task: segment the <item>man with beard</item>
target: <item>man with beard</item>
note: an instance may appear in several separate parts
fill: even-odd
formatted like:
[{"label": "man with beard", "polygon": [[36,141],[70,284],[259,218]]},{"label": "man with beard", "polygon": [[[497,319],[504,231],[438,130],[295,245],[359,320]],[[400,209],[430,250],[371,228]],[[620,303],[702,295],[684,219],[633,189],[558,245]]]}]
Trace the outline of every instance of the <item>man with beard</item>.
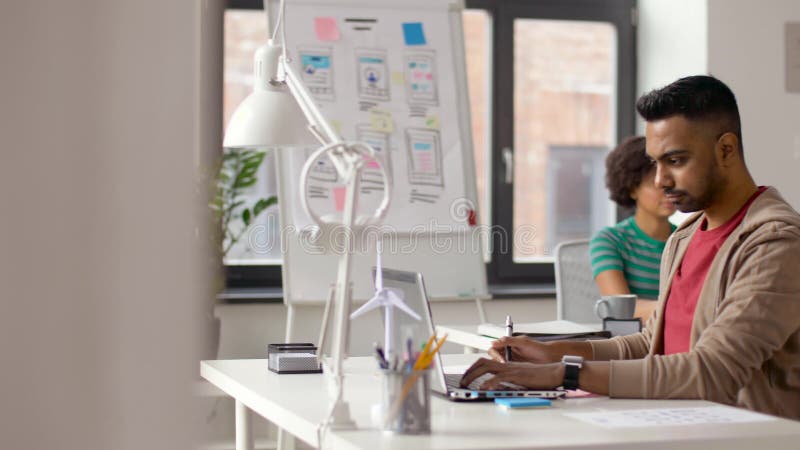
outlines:
[{"label": "man with beard", "polygon": [[[740,119],[735,96],[725,84],[711,76],[691,76],[640,97],[636,109],[646,121],[646,151],[656,166],[655,183],[681,212],[697,212],[686,220],[668,241],[662,257],[659,300],[655,313],[641,333],[601,341],[540,343],[523,337],[504,338],[493,343],[488,359],[480,359],[464,374],[463,385],[488,372],[496,375],[483,383],[483,388],[494,388],[505,381],[533,388],[577,388],[613,397],[706,399],[800,420],[800,275],[800,215],[771,187],[758,187],[745,165]],[[505,346],[512,348],[513,362],[503,361]]]}]

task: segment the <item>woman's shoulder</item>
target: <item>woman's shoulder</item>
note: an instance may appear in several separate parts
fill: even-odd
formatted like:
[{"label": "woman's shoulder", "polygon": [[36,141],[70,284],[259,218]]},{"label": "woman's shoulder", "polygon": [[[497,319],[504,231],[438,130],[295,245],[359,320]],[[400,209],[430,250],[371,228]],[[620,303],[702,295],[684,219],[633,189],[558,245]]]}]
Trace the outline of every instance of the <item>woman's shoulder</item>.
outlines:
[{"label": "woman's shoulder", "polygon": [[624,219],[624,220],[612,226],[606,226],[601,229],[592,237],[592,241],[599,240],[606,240],[615,242],[623,237],[630,229],[630,219]]}]

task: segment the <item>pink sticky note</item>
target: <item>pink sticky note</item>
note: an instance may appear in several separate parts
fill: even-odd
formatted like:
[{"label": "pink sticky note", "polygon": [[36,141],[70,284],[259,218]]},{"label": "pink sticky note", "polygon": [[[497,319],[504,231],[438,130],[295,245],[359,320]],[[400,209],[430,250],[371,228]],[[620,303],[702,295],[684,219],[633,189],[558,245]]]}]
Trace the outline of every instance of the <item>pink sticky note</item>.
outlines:
[{"label": "pink sticky note", "polygon": [[338,186],[332,188],[334,198],[335,210],[339,212],[343,211],[345,207],[346,187],[344,186]]},{"label": "pink sticky note", "polygon": [[314,19],[314,25],[316,36],[319,41],[338,41],[340,37],[336,19],[332,17],[318,17]]}]

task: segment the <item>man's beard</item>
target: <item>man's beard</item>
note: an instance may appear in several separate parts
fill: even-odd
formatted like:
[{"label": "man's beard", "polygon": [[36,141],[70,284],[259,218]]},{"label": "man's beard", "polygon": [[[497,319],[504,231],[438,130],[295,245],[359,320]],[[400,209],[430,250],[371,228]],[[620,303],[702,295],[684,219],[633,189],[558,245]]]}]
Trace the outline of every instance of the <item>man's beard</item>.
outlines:
[{"label": "man's beard", "polygon": [[663,190],[666,195],[681,195],[677,203],[673,203],[679,211],[686,213],[694,212],[706,209],[713,204],[718,192],[722,189],[723,182],[717,170],[716,165],[713,165],[704,179],[705,181],[702,192],[696,195],[691,195],[685,190],[670,189],[668,188]]}]

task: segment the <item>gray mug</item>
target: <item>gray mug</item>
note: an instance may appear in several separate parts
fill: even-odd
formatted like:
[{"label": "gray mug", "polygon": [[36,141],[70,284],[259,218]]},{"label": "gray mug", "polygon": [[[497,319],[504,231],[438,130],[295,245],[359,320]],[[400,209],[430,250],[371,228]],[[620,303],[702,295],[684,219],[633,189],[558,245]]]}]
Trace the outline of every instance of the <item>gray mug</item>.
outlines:
[{"label": "gray mug", "polygon": [[616,319],[632,319],[634,316],[637,296],[633,294],[623,294],[617,295],[602,296],[601,299],[597,300],[594,307],[595,314],[601,319],[609,318]]}]

